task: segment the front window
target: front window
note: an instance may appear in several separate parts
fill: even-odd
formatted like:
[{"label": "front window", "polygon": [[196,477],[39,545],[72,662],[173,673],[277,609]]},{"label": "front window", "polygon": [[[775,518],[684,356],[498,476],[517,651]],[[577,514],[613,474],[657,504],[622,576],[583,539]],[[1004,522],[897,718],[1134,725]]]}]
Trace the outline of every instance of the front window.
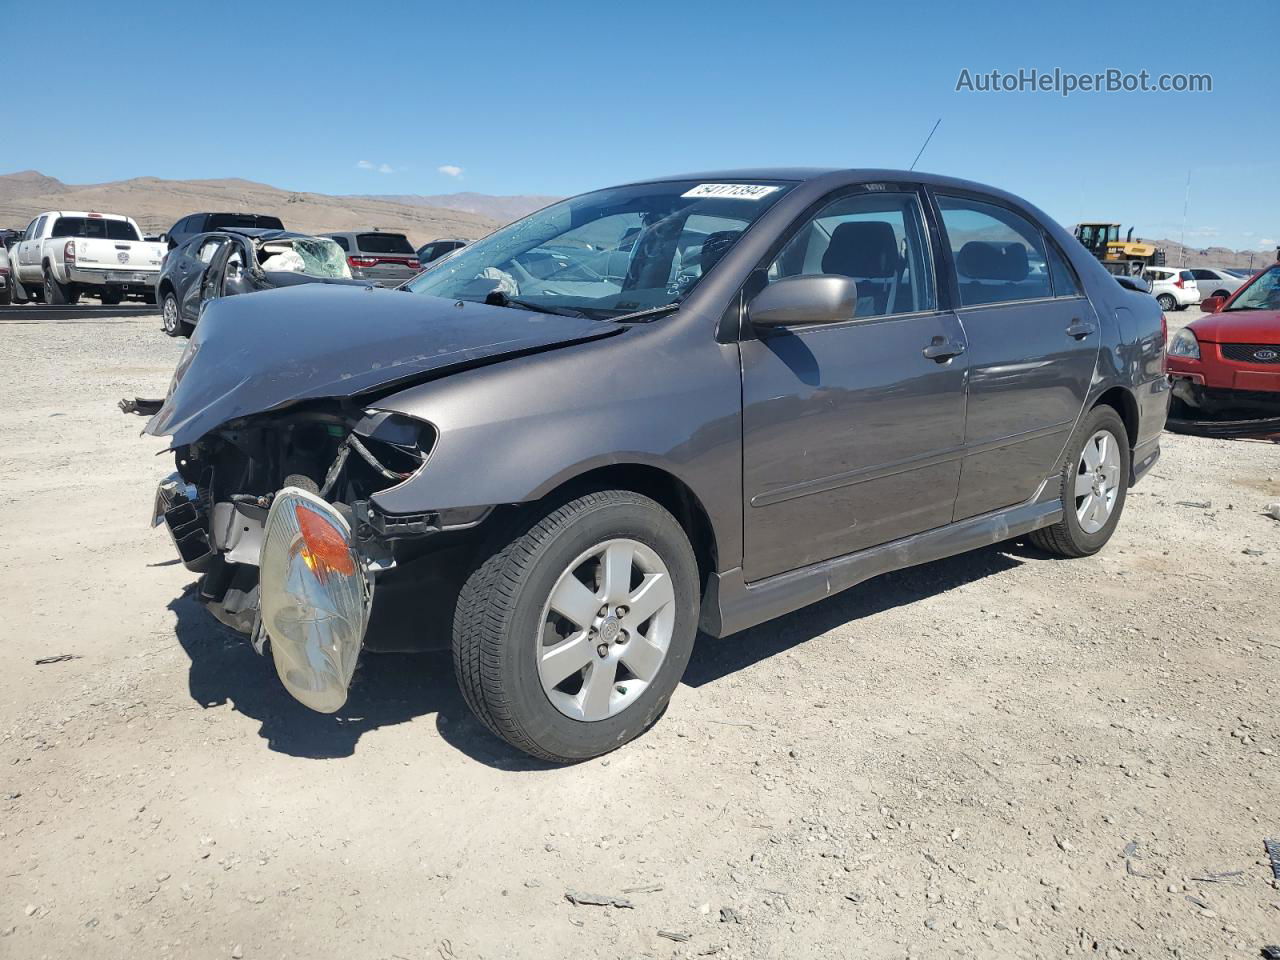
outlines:
[{"label": "front window", "polygon": [[1231,302],[1226,310],[1280,310],[1280,263],[1259,275],[1239,292]]},{"label": "front window", "polygon": [[677,302],[684,298],[737,240],[792,184],[778,182],[716,183],[673,181],[606,189],[562,201],[498,231],[456,253],[438,267],[410,282],[406,288],[414,293],[602,319]]}]

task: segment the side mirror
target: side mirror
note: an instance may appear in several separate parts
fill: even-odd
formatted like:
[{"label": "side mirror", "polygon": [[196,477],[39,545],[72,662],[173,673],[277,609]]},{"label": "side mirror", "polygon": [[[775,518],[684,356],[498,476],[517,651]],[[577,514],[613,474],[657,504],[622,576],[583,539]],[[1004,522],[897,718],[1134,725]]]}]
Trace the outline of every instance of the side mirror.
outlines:
[{"label": "side mirror", "polygon": [[1217,313],[1221,311],[1226,302],[1226,298],[1218,296],[1215,296],[1204,299],[1199,306],[1203,313]]},{"label": "side mirror", "polygon": [[853,319],[857,300],[857,287],[854,279],[836,275],[801,275],[780,279],[770,284],[749,302],[747,309],[748,320],[753,326],[767,328],[844,322]]}]

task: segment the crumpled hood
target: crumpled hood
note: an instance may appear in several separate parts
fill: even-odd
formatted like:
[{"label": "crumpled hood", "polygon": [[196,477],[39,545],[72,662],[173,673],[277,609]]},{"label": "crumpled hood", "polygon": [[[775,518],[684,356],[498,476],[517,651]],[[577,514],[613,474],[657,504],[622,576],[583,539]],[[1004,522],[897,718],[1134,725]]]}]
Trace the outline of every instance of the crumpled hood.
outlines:
[{"label": "crumpled hood", "polygon": [[449,300],[392,290],[314,284],[221,298],[208,304],[177,367],[165,403],[144,428],[147,434],[172,437],[175,446],[190,443],[230,420],[306,399],[349,396],[434,372],[517,353],[608,336],[622,329],[609,323],[468,302],[460,306]]},{"label": "crumpled hood", "polygon": [[1219,313],[1205,315],[1187,324],[1199,340],[1221,343],[1239,343],[1280,344],[1280,311],[1270,310],[1229,310]]}]

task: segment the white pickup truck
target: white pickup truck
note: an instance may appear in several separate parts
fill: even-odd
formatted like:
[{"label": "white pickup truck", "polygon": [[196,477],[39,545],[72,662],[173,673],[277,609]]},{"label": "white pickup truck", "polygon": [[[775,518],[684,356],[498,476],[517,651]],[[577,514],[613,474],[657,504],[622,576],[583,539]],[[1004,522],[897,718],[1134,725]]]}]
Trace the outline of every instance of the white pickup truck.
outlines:
[{"label": "white pickup truck", "polygon": [[167,251],[165,243],[143,241],[137,223],[121,215],[71,211],[50,211],[35,217],[10,252],[15,294],[37,297],[49,304],[74,304],[83,292],[99,296],[104,304],[118,304],[125,295],[139,294],[153,304],[161,265]]}]

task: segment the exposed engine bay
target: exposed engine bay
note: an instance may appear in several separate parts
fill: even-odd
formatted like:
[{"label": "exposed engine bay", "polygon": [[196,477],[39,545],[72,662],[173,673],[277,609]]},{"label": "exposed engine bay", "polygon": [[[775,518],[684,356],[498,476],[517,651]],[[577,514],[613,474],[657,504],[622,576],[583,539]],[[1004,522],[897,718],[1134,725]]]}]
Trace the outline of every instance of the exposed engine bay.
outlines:
[{"label": "exposed engine bay", "polygon": [[412,548],[397,550],[393,541],[419,539],[440,529],[437,515],[387,518],[368,502],[371,495],[409,479],[426,461],[437,437],[431,424],[389,412],[322,401],[233,421],[190,444],[174,449],[178,472],[159,488],[153,521],[167,524],[185,567],[200,574],[199,597],[221,622],[252,637],[260,653],[264,637],[259,627],[258,565],[267,515],[279,490],[295,487],[329,503],[343,516],[369,565],[376,570],[392,569],[400,556],[413,556]]}]

